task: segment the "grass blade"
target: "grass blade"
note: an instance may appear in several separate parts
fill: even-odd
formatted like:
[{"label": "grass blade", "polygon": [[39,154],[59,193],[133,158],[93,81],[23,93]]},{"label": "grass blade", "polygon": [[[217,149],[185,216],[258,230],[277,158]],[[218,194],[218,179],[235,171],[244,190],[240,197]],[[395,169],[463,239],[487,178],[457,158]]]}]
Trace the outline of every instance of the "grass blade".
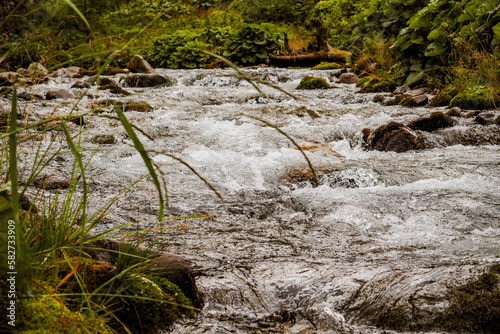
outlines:
[{"label": "grass blade", "polygon": [[138,138],[133,128],[128,120],[125,116],[120,106],[115,105],[115,110],[127,134],[133,142],[135,148],[141,156],[149,172],[158,191],[159,197],[159,206],[160,210],[159,217],[160,222],[163,222],[164,214],[164,207],[163,194],[159,180],[156,172],[152,162],[148,155],[148,153],[145,149],[141,142]]}]

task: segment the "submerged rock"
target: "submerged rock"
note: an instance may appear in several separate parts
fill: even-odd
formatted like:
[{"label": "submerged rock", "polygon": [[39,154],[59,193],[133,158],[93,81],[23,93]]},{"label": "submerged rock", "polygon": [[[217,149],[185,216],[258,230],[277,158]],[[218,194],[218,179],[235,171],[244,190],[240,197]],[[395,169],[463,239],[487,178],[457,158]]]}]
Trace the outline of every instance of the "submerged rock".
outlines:
[{"label": "submerged rock", "polygon": [[56,170],[50,173],[45,173],[41,176],[34,180],[34,184],[38,187],[47,190],[51,190],[64,189],[70,187],[71,181],[69,177],[60,171]]},{"label": "submerged rock", "polygon": [[408,127],[400,123],[395,122],[391,122],[387,124],[379,127],[373,133],[369,135],[367,142],[369,148],[381,151],[392,151],[400,153],[405,151],[423,149],[424,145],[423,138],[418,134]]},{"label": "submerged rock", "polygon": [[450,127],[454,125],[453,119],[448,115],[441,112],[434,112],[429,115],[424,116],[413,121],[408,123],[408,127],[414,130],[419,130],[431,132],[436,130],[442,128]]},{"label": "submerged rock", "polygon": [[477,123],[483,125],[488,125],[495,124],[496,118],[495,120],[496,114],[489,112],[483,112],[476,116],[474,120]]},{"label": "submerged rock", "polygon": [[137,73],[128,75],[125,79],[125,83],[130,87],[146,87],[167,86],[172,86],[175,82],[174,80],[168,77],[157,74],[145,73]]}]

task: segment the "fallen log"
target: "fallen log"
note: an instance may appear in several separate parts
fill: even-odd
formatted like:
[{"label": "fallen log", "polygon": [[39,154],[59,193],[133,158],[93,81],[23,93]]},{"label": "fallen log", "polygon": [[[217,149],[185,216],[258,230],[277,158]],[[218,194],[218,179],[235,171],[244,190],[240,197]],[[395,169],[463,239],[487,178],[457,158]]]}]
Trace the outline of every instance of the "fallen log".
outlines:
[{"label": "fallen log", "polygon": [[304,54],[289,56],[281,56],[269,55],[269,59],[270,65],[278,67],[312,67],[317,65],[323,61],[326,61],[328,57],[326,54],[312,53]]}]

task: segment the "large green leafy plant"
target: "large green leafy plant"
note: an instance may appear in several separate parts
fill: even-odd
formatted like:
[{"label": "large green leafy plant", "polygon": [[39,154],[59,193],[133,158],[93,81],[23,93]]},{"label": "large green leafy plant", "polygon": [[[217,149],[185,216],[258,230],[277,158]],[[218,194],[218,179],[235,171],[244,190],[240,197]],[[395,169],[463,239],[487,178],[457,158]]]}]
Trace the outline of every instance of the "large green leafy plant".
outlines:
[{"label": "large green leafy plant", "polygon": [[258,25],[250,24],[233,34],[225,46],[224,57],[227,57],[241,65],[252,65],[263,62],[267,59],[268,55],[279,47],[283,45],[282,35],[273,24],[262,24]]}]

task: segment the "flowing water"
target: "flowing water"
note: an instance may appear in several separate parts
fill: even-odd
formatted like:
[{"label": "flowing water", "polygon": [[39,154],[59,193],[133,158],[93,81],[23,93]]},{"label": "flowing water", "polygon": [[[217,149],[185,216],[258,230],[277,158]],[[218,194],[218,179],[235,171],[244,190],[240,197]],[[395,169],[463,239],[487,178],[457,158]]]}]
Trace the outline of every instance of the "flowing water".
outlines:
[{"label": "flowing water", "polygon": [[[392,120],[405,123],[437,109],[385,107],[372,102],[373,94],[358,94],[354,85],[337,85],[336,89],[301,91],[295,89],[304,74],[328,78],[330,71],[294,70],[264,68],[245,71],[277,85],[302,99],[298,100],[272,88],[261,86],[268,97],[263,97],[247,82],[227,75],[232,70],[157,70],[177,81],[173,86],[154,89],[124,88],[137,94],[128,100],[148,103],[156,109],[151,113],[127,112],[127,117],[152,137],[154,142],[140,135],[146,148],[173,154],[190,165],[222,195],[220,199],[184,165],[162,154],[150,155],[164,173],[168,184],[169,216],[209,216],[205,218],[168,219],[165,224],[174,228],[163,232],[164,250],[185,256],[196,264],[197,284],[205,296],[205,312],[196,319],[183,321],[172,328],[175,333],[390,333],[383,329],[391,322],[402,331],[432,331],[432,324],[449,304],[448,291],[474,278],[500,259],[500,127],[478,125],[469,119],[457,119],[454,127],[424,135],[428,149],[401,153],[364,150],[361,129],[373,129]],[[89,168],[92,180],[91,206],[94,210],[147,172],[141,159],[117,121],[87,116],[83,140],[89,157],[97,146],[89,141],[96,134],[109,134],[117,139],[117,144],[105,145],[93,158]],[[158,203],[153,181],[146,179],[118,199],[112,212],[98,228],[102,230],[124,223],[137,222],[130,230],[157,227]],[[319,175],[319,186],[314,188],[306,160],[290,140],[273,128],[246,114],[276,125],[303,147],[315,148],[304,151]],[[71,106],[58,100],[35,103],[32,113],[41,116],[55,110],[69,113]],[[32,88],[36,92],[70,87],[74,79],[56,78]],[[118,98],[106,92],[97,92],[94,87],[79,105],[82,110],[95,99]],[[65,153],[51,168],[68,172],[72,155]],[[159,232],[150,232],[147,239],[158,240]]]}]

